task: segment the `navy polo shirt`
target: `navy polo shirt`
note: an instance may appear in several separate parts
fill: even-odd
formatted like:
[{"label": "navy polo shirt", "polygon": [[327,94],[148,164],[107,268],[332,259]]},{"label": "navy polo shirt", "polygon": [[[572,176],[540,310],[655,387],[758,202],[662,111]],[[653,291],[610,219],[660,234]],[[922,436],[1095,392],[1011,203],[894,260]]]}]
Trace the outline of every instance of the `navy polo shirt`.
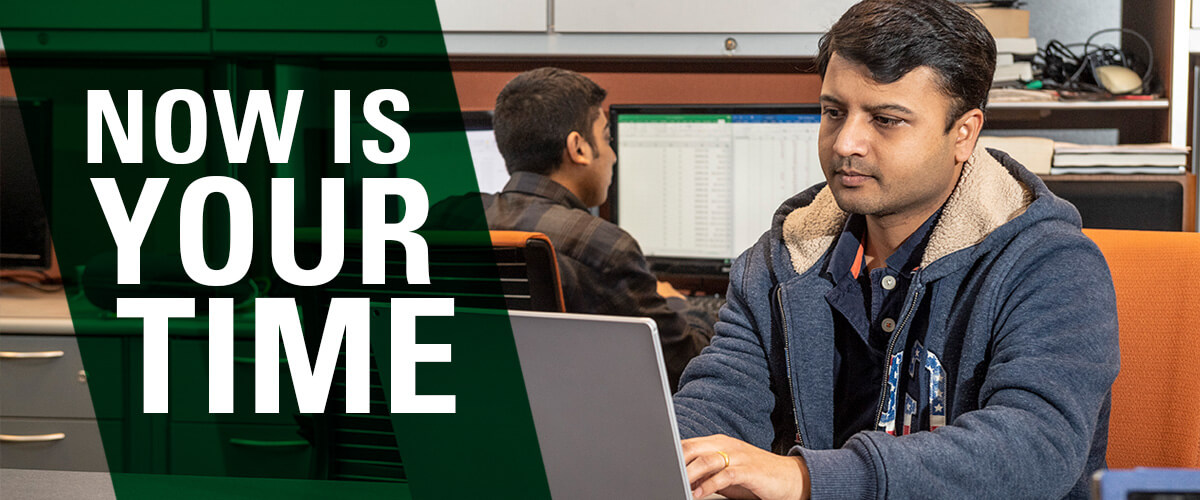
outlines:
[{"label": "navy polo shirt", "polygon": [[831,255],[826,271],[835,286],[825,296],[833,311],[835,329],[834,384],[834,446],[840,447],[857,432],[873,429],[878,408],[881,386],[885,374],[888,344],[893,332],[897,327],[911,280],[920,264],[930,233],[940,214],[940,209],[923,223],[886,261],[886,266],[868,271],[864,257],[865,215],[852,214],[848,219]]}]

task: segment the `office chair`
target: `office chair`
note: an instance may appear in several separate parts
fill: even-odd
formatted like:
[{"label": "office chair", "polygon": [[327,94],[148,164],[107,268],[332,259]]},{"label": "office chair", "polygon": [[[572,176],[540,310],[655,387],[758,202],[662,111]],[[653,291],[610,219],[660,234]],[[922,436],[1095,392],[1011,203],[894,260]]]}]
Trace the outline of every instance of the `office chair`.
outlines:
[{"label": "office chair", "polygon": [[516,231],[495,231],[489,231],[496,260],[501,270],[502,283],[506,283],[505,298],[508,309],[550,312],[566,312],[556,254],[553,245],[547,236],[541,233]]},{"label": "office chair", "polygon": [[1110,468],[1149,467],[1200,467],[1200,354],[1200,233],[1085,229],[1084,233],[1098,245],[1110,266],[1115,287],[1119,325],[1121,368],[1113,388],[1107,459]]},{"label": "office chair", "polygon": [[[386,268],[389,283],[385,285],[364,285],[361,281],[361,230],[346,231],[346,246],[345,261],[341,273],[322,289],[326,306],[329,297],[368,297],[374,302],[385,302],[393,297],[454,297],[456,307],[564,312],[564,302],[556,255],[551,241],[543,233],[514,231],[488,231],[490,242],[482,239],[480,231],[433,231],[421,232],[429,247],[429,285],[406,285],[403,245],[388,241]],[[302,229],[297,231],[297,247],[308,254],[296,257],[302,267],[314,267],[319,253],[319,231]]]},{"label": "office chair", "polygon": [[[543,233],[512,231],[489,231],[490,241],[484,241],[479,232],[433,231],[422,233],[429,247],[430,286],[405,286],[402,278],[392,278],[404,274],[403,252],[389,250],[386,266],[389,280],[402,284],[385,286],[361,285],[361,233],[348,231],[346,259],[341,274],[309,300],[304,306],[318,311],[328,307],[329,298],[337,296],[370,297],[373,302],[386,302],[392,297],[454,297],[456,307],[565,312],[559,272],[553,245]],[[345,407],[344,354],[343,350],[328,401],[326,414],[312,415],[311,427],[315,453],[315,476],[329,479],[371,481],[402,481],[406,478],[378,368],[373,355],[371,361],[371,414],[353,414],[338,412]],[[309,231],[297,237],[314,249],[319,248],[318,233]],[[322,324],[307,324],[306,332],[322,332]],[[324,313],[306,315],[306,321],[323,321]]]}]

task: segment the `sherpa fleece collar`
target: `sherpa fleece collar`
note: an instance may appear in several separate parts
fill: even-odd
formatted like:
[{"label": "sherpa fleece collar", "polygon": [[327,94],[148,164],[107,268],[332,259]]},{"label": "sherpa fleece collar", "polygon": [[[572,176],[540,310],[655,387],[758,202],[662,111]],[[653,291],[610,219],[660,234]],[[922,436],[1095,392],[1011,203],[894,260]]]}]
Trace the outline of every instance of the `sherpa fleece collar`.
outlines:
[{"label": "sherpa fleece collar", "polygon": [[[933,229],[921,263],[922,267],[959,250],[978,244],[995,229],[1022,214],[1034,199],[1031,189],[1012,176],[1009,171],[981,146],[977,146],[964,166],[958,183],[945,205],[940,219]],[[830,247],[841,231],[849,214],[838,207],[827,185],[818,193],[810,204],[792,211],[785,219],[782,229],[783,238],[790,255],[792,264],[797,273],[802,274],[815,264]]]}]

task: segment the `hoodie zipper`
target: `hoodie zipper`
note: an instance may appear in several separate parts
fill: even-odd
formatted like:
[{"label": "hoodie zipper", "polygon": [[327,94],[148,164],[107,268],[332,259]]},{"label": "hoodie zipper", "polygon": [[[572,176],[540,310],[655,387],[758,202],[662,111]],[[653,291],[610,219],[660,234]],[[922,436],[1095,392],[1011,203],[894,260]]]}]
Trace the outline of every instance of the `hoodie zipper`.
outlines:
[{"label": "hoodie zipper", "polygon": [[804,443],[799,423],[798,415],[796,408],[798,401],[795,401],[795,395],[794,386],[791,373],[790,350],[789,336],[785,311],[782,299],[782,286],[777,284],[775,292],[777,307],[779,308],[780,320],[782,324],[785,353],[785,369],[788,382],[788,388],[793,398],[793,416],[796,433],[796,440],[798,445],[803,447]]},{"label": "hoodie zipper", "polygon": [[[901,321],[897,326],[889,341],[885,357],[885,361],[879,401],[876,414],[874,427],[878,429],[886,401],[888,393],[887,383],[894,346],[904,328],[911,317],[923,289],[918,288],[913,294],[912,298],[907,311]],[[914,275],[912,282],[917,284],[917,276]],[[899,388],[897,388],[897,397],[899,397]]]}]

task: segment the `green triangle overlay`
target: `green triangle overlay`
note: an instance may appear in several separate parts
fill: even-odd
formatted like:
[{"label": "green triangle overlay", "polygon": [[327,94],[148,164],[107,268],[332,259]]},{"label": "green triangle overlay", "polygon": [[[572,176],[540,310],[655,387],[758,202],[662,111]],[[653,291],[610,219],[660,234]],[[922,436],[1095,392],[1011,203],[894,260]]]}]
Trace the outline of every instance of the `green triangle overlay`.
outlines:
[{"label": "green triangle overlay", "polygon": [[[377,176],[418,179],[433,201],[477,189],[434,1],[271,2],[238,0],[132,1],[118,5],[68,0],[7,5],[0,30],[24,115],[52,110],[52,158],[38,167],[73,321],[118,499],[171,497],[300,498],[378,494],[394,498],[550,498],[507,315],[418,319],[417,342],[453,344],[453,363],[419,363],[417,394],[455,394],[456,415],[385,414],[392,423],[405,477],[397,482],[363,482],[302,479],[328,475],[314,449],[296,432],[294,395],[287,369],[281,363],[281,414],[253,413],[253,300],[239,305],[235,322],[235,414],[207,414],[207,318],[170,320],[169,414],[143,414],[141,320],[116,318],[95,303],[164,292],[166,284],[179,284],[179,232],[203,230],[209,267],[222,267],[230,249],[228,206],[216,196],[206,205],[205,228],[179,227],[180,199],[190,182],[204,176],[232,176],[248,189],[254,208],[247,216],[254,222],[254,257],[247,282],[217,291],[180,288],[172,296],[251,294],[298,298],[311,358],[315,353],[332,287],[291,287],[278,278],[270,265],[270,178],[296,178],[296,220],[300,226],[320,226],[320,177],[345,177],[347,228],[361,225],[360,183]],[[298,126],[288,163],[270,164],[260,131],[245,164],[229,164],[211,94],[214,89],[232,90],[239,119],[250,89],[271,90],[278,120],[287,90],[305,90]],[[142,247],[143,280],[151,286],[116,285],[114,276],[100,271],[115,264],[115,246],[89,178],[115,177],[129,211],[148,177],[168,177],[169,183]],[[154,111],[159,95],[170,89],[192,89],[205,98],[208,120],[205,155],[192,165],[172,165],[159,158],[154,141]],[[126,90],[143,90],[143,164],[122,164],[106,129],[101,164],[86,163],[86,90],[109,89],[125,123]],[[370,91],[397,88],[409,98],[411,113],[385,113],[408,128],[413,145],[407,159],[396,165],[370,165],[358,146],[360,140],[383,138],[362,120],[362,100]],[[332,162],[333,89],[352,91],[352,164]],[[489,242],[479,203],[460,203],[456,220],[476,222],[454,228],[480,245]],[[390,371],[386,324],[372,327],[374,362],[386,390]],[[177,105],[172,126],[175,149],[182,149],[189,137],[188,113]],[[432,296],[430,289],[408,285],[401,276],[387,280],[392,292]],[[238,458],[229,449],[263,447],[255,459]],[[341,401],[330,401],[325,416],[342,411]],[[398,202],[388,209],[393,221],[404,213]],[[489,293],[499,294],[498,275]]]}]

